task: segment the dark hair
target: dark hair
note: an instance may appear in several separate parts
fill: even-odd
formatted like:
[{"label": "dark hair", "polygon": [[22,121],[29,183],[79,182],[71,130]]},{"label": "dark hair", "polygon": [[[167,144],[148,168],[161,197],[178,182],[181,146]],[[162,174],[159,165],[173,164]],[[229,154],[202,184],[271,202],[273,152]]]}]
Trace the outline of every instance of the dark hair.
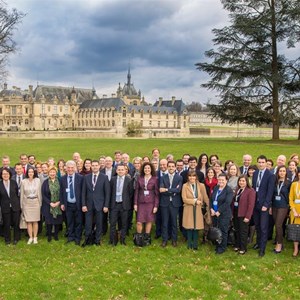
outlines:
[{"label": "dark hair", "polygon": [[214,169],[212,167],[208,167],[210,168],[207,168],[206,173],[206,178],[208,174],[208,172],[212,170],[214,174],[214,177],[216,177],[216,173]]},{"label": "dark hair", "polygon": [[254,170],[254,171],[258,170],[257,166],[255,165],[251,165],[248,167],[247,174],[248,178],[249,176],[249,170]]},{"label": "dark hair", "polygon": [[120,163],[116,166],[116,170],[119,166],[123,167],[127,167],[128,169],[128,166],[122,162]]},{"label": "dark hair", "polygon": [[261,155],[257,157],[257,163],[259,159],[262,159],[266,161],[267,163],[267,157],[265,155]]},{"label": "dark hair", "polygon": [[183,164],[183,160],[181,159],[177,159],[176,162],[177,165],[177,162],[182,162]]},{"label": "dark hair", "polygon": [[2,177],[3,171],[7,171],[9,174],[9,180],[12,176],[12,172],[10,168],[4,167],[1,171],[1,179]]},{"label": "dark hair", "polygon": [[243,174],[239,176],[238,179],[238,185],[239,187],[239,183],[240,179],[244,178],[246,181],[247,187],[250,188],[251,188],[250,182],[249,181],[249,177],[245,174]]},{"label": "dark hair", "polygon": [[212,154],[210,155],[208,161],[209,159],[209,164],[213,164],[212,163],[211,161],[212,157],[216,157],[217,159],[218,160],[219,160],[219,156],[216,154]]},{"label": "dark hair", "polygon": [[208,156],[206,153],[202,153],[199,157],[198,159],[198,163],[196,169],[199,169],[200,170],[202,166],[202,165],[201,161],[203,157],[206,157],[207,159],[207,163],[206,161],[205,168],[207,169],[209,167]]},{"label": "dark hair", "polygon": [[91,161],[91,163],[98,163],[99,165],[99,161],[94,159],[94,160]]},{"label": "dark hair", "polygon": [[154,167],[152,163],[147,162],[143,163],[143,164],[141,168],[141,176],[144,177],[145,175],[144,170],[145,166],[150,166],[151,170],[151,174],[152,176],[156,176],[155,168]]},{"label": "dark hair", "polygon": [[222,172],[222,174],[221,172],[218,176],[218,178],[221,177],[225,177],[227,181],[228,179],[228,178],[226,174]]},{"label": "dark hair", "polygon": [[188,153],[186,153],[182,155],[182,159],[184,156],[189,156],[190,158],[190,154]]},{"label": "dark hair", "polygon": [[29,178],[28,174],[29,170],[33,170],[34,174],[33,178],[37,178],[38,177],[37,172],[34,168],[30,167],[28,167],[26,171],[25,178]]},{"label": "dark hair", "polygon": [[287,172],[287,168],[284,166],[279,166],[276,171],[276,184],[278,184],[279,180],[279,173],[280,169],[284,169],[283,168],[286,170],[286,174],[284,180],[284,184],[287,184],[288,183]]},{"label": "dark hair", "polygon": [[[86,161],[88,161],[92,162],[92,159],[88,158],[86,158],[83,163],[82,173],[83,172],[88,171],[87,169],[86,171],[85,165]],[[99,161],[98,160],[98,162],[99,162]]]},{"label": "dark hair", "polygon": [[63,159],[59,159],[57,163],[57,167],[59,170],[59,166],[60,162],[63,162],[65,166],[65,160]]},{"label": "dark hair", "polygon": [[167,166],[171,163],[175,165],[176,167],[176,162],[173,160],[171,160],[167,162]]},{"label": "dark hair", "polygon": [[270,162],[273,168],[274,162],[272,159],[267,159],[266,162]]},{"label": "dark hair", "polygon": [[153,153],[156,149],[160,154],[160,152],[159,148],[153,148],[151,153],[153,154]]},{"label": "dark hair", "polygon": [[194,156],[190,156],[188,160],[188,162],[192,161],[196,161],[197,163],[197,158]]},{"label": "dark hair", "polygon": [[232,160],[226,160],[224,164],[224,171],[228,171],[228,166],[231,162],[233,165],[234,161]]}]

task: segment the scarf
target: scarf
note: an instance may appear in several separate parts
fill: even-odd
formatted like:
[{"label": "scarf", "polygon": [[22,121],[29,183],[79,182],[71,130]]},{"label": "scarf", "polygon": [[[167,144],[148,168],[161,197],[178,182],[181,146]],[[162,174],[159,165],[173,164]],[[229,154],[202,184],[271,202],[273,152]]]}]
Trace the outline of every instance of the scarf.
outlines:
[{"label": "scarf", "polygon": [[[51,203],[55,203],[59,201],[59,197],[60,187],[58,179],[56,177],[53,183],[51,179],[48,180],[49,184],[49,188],[51,196]],[[51,207],[50,205],[50,212],[53,216],[53,218],[57,218],[57,216],[62,214],[62,212],[59,206],[55,207]]]},{"label": "scarf", "polygon": [[214,188],[217,184],[218,182],[219,181],[215,178],[212,179],[212,183],[211,181],[210,183],[208,178],[205,178],[205,185],[209,187],[210,194],[207,196],[209,197],[211,196]]}]

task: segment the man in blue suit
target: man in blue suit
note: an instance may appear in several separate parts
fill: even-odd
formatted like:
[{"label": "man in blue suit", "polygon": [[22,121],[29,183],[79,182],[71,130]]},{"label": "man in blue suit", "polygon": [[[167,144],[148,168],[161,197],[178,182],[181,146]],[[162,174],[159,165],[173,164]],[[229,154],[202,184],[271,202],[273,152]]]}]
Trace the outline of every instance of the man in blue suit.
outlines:
[{"label": "man in blue suit", "polygon": [[[91,166],[92,172],[84,177],[82,191],[82,211],[86,213],[85,234],[85,241],[82,246],[91,245],[92,242],[99,246],[100,246],[102,230],[103,217],[103,213],[107,213],[109,205],[110,199],[110,185],[108,177],[100,172],[100,165],[98,160],[93,160]],[[91,241],[92,237],[93,224],[93,220],[95,221],[96,225],[95,237],[93,241]]]},{"label": "man in blue suit", "polygon": [[269,212],[269,208],[271,207],[272,199],[274,191],[275,183],[275,178],[274,174],[266,168],[267,164],[267,159],[265,155],[260,155],[257,159],[258,166],[258,170],[254,172],[253,179],[253,187],[256,191],[256,202],[253,215],[257,234],[257,241],[256,245],[254,245],[253,249],[259,249],[259,256],[265,256],[265,250],[268,238]]},{"label": "man in blue suit", "polygon": [[81,196],[82,190],[83,176],[75,172],[76,168],[76,163],[71,160],[66,163],[67,174],[61,177],[60,182],[60,202],[62,211],[66,211],[67,227],[67,234],[68,238],[67,243],[75,241],[75,245],[80,245],[80,242],[82,234],[82,220],[83,216],[82,211],[82,205]]},{"label": "man in blue suit", "polygon": [[162,242],[161,246],[166,247],[168,239],[168,235],[169,223],[171,223],[171,232],[172,244],[175,248],[177,245],[177,220],[178,216],[179,208],[182,204],[181,195],[182,183],[183,179],[180,175],[176,173],[176,165],[175,161],[168,161],[167,166],[168,170],[168,174],[164,175],[161,179],[160,186],[160,205],[162,220]]}]

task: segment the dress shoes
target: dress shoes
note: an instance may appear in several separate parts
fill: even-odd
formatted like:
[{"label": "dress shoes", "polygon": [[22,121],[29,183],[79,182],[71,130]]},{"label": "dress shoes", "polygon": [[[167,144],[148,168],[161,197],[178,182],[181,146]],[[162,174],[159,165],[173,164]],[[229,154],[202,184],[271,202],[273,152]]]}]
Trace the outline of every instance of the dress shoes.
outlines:
[{"label": "dress shoes", "polygon": [[172,241],[172,245],[173,247],[177,247],[177,241]]},{"label": "dress shoes", "polygon": [[80,246],[80,241],[75,241],[75,245],[78,246]]},{"label": "dress shoes", "polygon": [[120,241],[120,244],[126,246],[126,244],[125,239],[124,239]]},{"label": "dress shoes", "polygon": [[253,247],[254,250],[258,250],[260,248],[258,244],[255,244]]},{"label": "dress shoes", "polygon": [[265,253],[264,251],[259,251],[259,252],[258,256],[261,257],[262,257],[266,254]]},{"label": "dress shoes", "polygon": [[97,246],[101,246],[101,242],[99,241],[100,242],[95,242],[94,245]]},{"label": "dress shoes", "polygon": [[19,240],[14,240],[13,244],[16,245],[17,245],[18,241]]},{"label": "dress shoes", "polygon": [[163,241],[161,245],[162,248],[165,248],[167,246],[167,242],[165,241]]},{"label": "dress shoes", "polygon": [[246,250],[241,250],[237,252],[241,255],[244,255],[246,252]]},{"label": "dress shoes", "polygon": [[156,236],[153,238],[158,239],[162,236],[160,235],[154,235]]},{"label": "dress shoes", "polygon": [[48,236],[47,239],[48,242],[51,242],[52,238],[51,236]]}]

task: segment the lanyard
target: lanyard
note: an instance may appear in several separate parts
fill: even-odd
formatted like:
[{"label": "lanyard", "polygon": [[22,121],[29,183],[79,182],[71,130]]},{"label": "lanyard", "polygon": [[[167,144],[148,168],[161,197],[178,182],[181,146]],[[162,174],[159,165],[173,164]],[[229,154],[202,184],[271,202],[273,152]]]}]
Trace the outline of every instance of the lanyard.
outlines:
[{"label": "lanyard", "polygon": [[280,187],[278,183],[277,188],[277,195],[280,196],[280,193],[282,188],[284,184],[284,182],[281,182]]},{"label": "lanyard", "polygon": [[222,191],[223,190],[218,190],[216,196],[215,197],[215,201],[218,201],[218,198],[220,194]]},{"label": "lanyard", "polygon": [[190,184],[194,198],[194,199],[198,198],[196,196],[196,184],[195,182],[194,186],[191,184]]},{"label": "lanyard", "polygon": [[244,189],[239,189],[237,194],[235,198],[235,201],[238,202],[242,193],[243,193]]},{"label": "lanyard", "polygon": [[259,171],[258,177],[256,185],[257,188],[259,188],[262,180],[263,174],[263,172],[261,171]]},{"label": "lanyard", "polygon": [[150,176],[149,179],[146,179],[146,177],[144,177],[145,186],[145,190],[147,190],[147,186],[149,181],[151,178]]}]

